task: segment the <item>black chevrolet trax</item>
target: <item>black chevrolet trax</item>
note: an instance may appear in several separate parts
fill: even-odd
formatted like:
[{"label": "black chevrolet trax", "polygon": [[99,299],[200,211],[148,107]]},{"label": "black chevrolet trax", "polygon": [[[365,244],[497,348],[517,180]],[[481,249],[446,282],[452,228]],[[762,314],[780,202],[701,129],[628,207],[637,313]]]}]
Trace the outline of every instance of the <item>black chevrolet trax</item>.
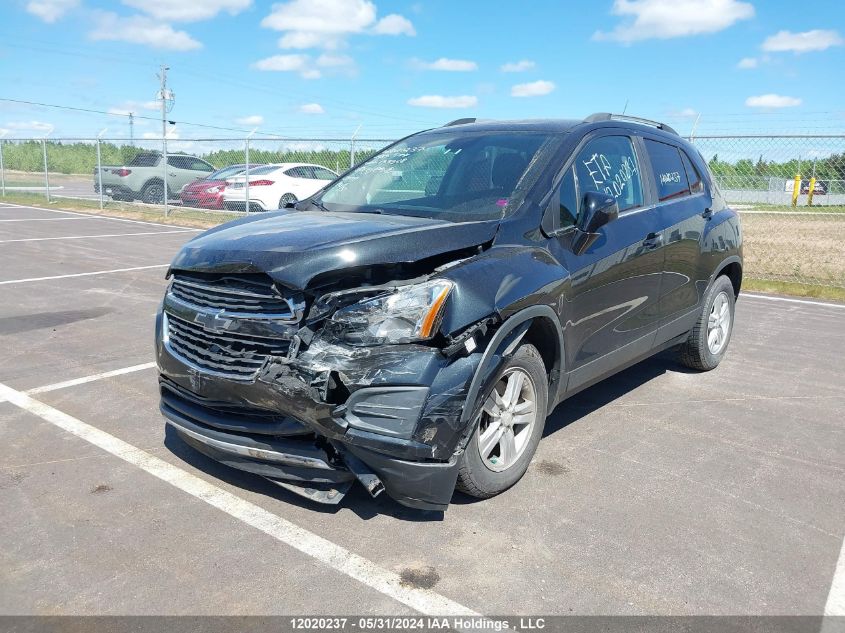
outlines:
[{"label": "black chevrolet trax", "polygon": [[316,502],[336,504],[357,480],[374,496],[384,492],[405,506],[443,511],[457,488],[476,497],[490,497],[517,483],[528,468],[551,410],[569,396],[663,349],[676,348],[682,363],[698,370],[715,369],[727,351],[742,277],[742,236],[738,215],[725,205],[702,154],[665,124],[600,113],[583,120],[488,121],[464,119],[402,139],[335,180],[311,198],[277,212],[255,214],[209,230],[184,245],[167,272],[170,282],[155,324],[162,414],[186,443],[223,464],[262,476]]}]

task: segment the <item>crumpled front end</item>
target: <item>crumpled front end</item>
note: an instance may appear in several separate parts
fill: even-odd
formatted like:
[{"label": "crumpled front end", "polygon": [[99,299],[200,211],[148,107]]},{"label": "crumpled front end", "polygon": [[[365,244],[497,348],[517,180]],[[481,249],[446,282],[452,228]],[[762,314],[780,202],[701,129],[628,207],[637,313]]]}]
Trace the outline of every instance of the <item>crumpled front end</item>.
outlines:
[{"label": "crumpled front end", "polygon": [[460,353],[444,353],[444,345],[415,343],[362,346],[346,343],[320,320],[308,320],[313,302],[303,293],[281,291],[268,276],[257,274],[211,274],[176,272],[156,321],[157,358],[160,371],[161,412],[186,442],[221,463],[260,475],[315,501],[336,504],[357,479],[375,496],[383,490],[402,504],[425,509],[445,510],[451,498],[457,477],[458,457],[467,427],[461,415],[481,354],[460,346]]}]

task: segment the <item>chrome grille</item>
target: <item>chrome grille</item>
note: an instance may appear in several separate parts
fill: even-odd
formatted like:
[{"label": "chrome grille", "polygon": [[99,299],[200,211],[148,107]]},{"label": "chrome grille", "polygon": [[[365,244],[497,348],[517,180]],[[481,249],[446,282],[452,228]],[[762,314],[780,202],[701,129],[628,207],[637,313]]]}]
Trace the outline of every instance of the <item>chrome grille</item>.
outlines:
[{"label": "chrome grille", "polygon": [[167,331],[167,344],[171,352],[189,364],[205,372],[235,379],[248,380],[253,379],[268,357],[286,355],[288,348],[287,341],[254,336],[233,332],[222,332],[208,330],[198,324],[189,322],[169,314],[165,314]]},{"label": "chrome grille", "polygon": [[276,293],[271,282],[255,282],[233,277],[222,277],[212,281],[202,280],[176,275],[169,291],[173,297],[192,306],[200,308],[210,308],[217,312],[233,315],[248,316],[255,318],[272,318],[294,322],[297,318],[294,301]]}]

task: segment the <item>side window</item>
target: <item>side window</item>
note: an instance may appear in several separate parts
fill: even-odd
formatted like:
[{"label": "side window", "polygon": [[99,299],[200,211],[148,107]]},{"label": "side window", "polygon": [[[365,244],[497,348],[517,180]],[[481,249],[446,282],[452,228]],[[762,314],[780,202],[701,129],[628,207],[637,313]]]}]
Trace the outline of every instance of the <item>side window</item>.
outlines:
[{"label": "side window", "polygon": [[690,189],[685,168],[682,161],[680,151],[677,147],[645,138],[645,141],[657,186],[658,200],[662,202],[689,195]]},{"label": "side window", "polygon": [[178,169],[190,169],[190,160],[183,156],[168,156],[168,164],[172,167]]},{"label": "side window", "polygon": [[211,172],[215,170],[211,165],[200,159],[192,158],[187,160],[190,164],[189,169],[196,171]]},{"label": "side window", "polygon": [[690,159],[686,152],[681,151],[682,162],[683,162],[689,183],[690,192],[694,194],[702,192],[704,188],[701,176],[695,166]]},{"label": "side window", "polygon": [[306,178],[308,177],[303,167],[295,167],[291,168],[284,172],[287,176],[295,178]]},{"label": "side window", "polygon": [[560,186],[560,213],[559,228],[564,228],[574,225],[576,222],[578,207],[577,191],[574,174],[574,167],[570,167],[565,174]]},{"label": "side window", "polygon": [[337,178],[336,174],[329,170],[321,167],[314,167],[314,172],[315,178],[319,180],[333,180]]},{"label": "side window", "polygon": [[579,154],[575,162],[575,173],[581,193],[589,191],[606,193],[615,197],[620,211],[626,211],[643,205],[642,183],[636,155],[631,139],[626,136],[604,136],[589,142]]}]

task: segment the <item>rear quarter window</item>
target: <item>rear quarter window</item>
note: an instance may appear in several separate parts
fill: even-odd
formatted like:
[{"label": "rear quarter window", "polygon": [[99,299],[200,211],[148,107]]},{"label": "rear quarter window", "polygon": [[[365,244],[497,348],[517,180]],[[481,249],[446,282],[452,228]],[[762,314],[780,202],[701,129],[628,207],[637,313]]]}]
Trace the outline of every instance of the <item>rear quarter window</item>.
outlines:
[{"label": "rear quarter window", "polygon": [[684,166],[680,151],[677,147],[649,139],[645,139],[645,143],[649,157],[657,187],[658,197],[659,202],[667,201],[689,195],[690,189],[686,170]]}]

